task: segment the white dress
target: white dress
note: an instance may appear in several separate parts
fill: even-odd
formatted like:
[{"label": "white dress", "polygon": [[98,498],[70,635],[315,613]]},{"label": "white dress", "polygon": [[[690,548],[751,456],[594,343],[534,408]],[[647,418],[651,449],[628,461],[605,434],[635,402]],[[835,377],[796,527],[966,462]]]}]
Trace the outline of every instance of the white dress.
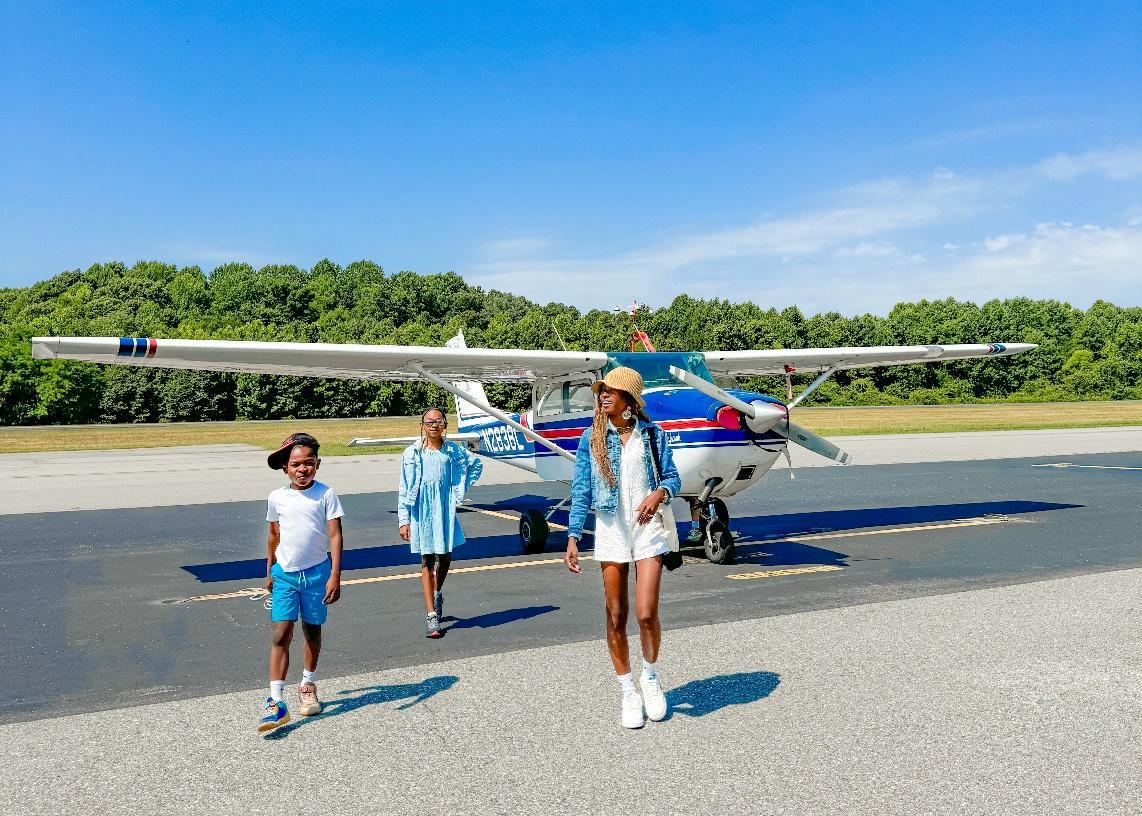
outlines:
[{"label": "white dress", "polygon": [[615,513],[596,512],[594,539],[594,560],[599,561],[627,563],[665,554],[670,548],[660,515],[656,514],[647,524],[637,524],[637,509],[650,492],[644,457],[644,445],[640,429],[637,425],[622,450],[618,487],[618,505]]}]

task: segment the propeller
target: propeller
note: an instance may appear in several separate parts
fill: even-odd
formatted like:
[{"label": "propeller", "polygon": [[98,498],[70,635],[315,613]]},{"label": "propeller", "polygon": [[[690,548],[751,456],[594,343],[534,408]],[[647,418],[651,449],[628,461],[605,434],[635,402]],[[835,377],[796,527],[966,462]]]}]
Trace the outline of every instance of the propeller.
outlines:
[{"label": "propeller", "polygon": [[788,440],[824,457],[842,464],[850,464],[851,456],[830,441],[789,420],[789,409],[785,406],[757,400],[748,403],[690,372],[672,365],[669,370],[675,378],[723,404],[724,408],[718,411],[718,421],[726,427],[736,427],[738,413],[754,433],[775,432]]}]

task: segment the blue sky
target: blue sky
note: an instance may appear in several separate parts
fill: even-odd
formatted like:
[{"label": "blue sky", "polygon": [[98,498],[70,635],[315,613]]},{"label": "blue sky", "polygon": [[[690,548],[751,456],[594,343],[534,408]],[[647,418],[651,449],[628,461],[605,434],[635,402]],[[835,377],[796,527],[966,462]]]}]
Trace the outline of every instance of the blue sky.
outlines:
[{"label": "blue sky", "polygon": [[496,3],[25,3],[9,0],[0,14],[0,286],[22,285],[98,261],[155,259],[210,268],[229,259],[259,264],[373,259],[388,270],[455,271],[474,283],[588,308],[638,300],[659,306],[680,293],[852,314],[920,298],[1058,297],[1083,307],[1099,296],[1126,305],[1142,304],[1142,14],[1141,3]]}]

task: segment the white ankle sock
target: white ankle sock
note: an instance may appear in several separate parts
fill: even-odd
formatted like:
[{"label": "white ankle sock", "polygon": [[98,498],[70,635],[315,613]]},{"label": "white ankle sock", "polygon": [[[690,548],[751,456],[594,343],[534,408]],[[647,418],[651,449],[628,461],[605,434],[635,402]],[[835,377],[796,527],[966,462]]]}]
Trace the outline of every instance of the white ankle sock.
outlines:
[{"label": "white ankle sock", "polygon": [[649,679],[656,678],[657,672],[656,663],[649,663],[644,658],[642,671],[643,677]]},{"label": "white ankle sock", "polygon": [[302,678],[302,683],[315,683],[315,678],[316,670],[311,671],[303,669]]},{"label": "white ankle sock", "polygon": [[617,679],[623,692],[625,693],[630,691],[634,691],[634,686],[633,675],[629,672],[626,674],[617,676]]},{"label": "white ankle sock", "polygon": [[270,697],[276,701],[284,701],[284,696],[285,680],[280,681],[270,681]]}]

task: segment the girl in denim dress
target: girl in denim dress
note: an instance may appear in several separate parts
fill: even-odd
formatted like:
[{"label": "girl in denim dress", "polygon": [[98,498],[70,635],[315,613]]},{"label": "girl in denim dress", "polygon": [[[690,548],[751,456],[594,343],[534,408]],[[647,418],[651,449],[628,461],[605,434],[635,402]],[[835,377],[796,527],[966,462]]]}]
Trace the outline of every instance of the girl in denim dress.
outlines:
[{"label": "girl in denim dress", "polygon": [[449,569],[453,549],[465,541],[456,510],[469,489],[482,474],[482,462],[464,447],[446,439],[446,418],[442,410],[432,407],[422,415],[420,440],[407,448],[403,453],[398,498],[398,520],[400,537],[410,545],[410,551],[421,556],[421,580],[426,609],[426,637],[437,638],[443,634],[440,624],[443,613],[442,587]]}]

